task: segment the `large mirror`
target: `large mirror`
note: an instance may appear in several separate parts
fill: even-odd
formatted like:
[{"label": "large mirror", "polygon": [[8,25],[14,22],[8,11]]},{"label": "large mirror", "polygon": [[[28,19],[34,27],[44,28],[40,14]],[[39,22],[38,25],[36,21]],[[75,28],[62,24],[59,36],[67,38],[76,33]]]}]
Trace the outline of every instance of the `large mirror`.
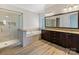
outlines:
[{"label": "large mirror", "polygon": [[48,18],[47,20],[46,18],[46,27],[56,27],[56,21],[57,20]]},{"label": "large mirror", "polygon": [[51,17],[44,19],[46,20],[45,25],[46,23],[46,27],[59,27],[60,19],[59,17]]},{"label": "large mirror", "polygon": [[71,28],[78,28],[78,12],[71,12],[73,13],[68,13],[60,15],[54,16],[49,17],[45,18],[45,26],[48,27],[58,27]]}]

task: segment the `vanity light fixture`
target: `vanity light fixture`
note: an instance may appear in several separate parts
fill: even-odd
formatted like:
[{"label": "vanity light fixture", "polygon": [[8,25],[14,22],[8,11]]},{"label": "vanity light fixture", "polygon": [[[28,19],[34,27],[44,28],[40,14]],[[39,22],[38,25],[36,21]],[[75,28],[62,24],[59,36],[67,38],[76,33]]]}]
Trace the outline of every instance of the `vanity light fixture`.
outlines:
[{"label": "vanity light fixture", "polygon": [[45,14],[45,16],[50,16],[55,14],[53,13],[52,11],[51,13]]},{"label": "vanity light fixture", "polygon": [[71,11],[72,11],[72,7],[69,7],[68,10]]},{"label": "vanity light fixture", "polygon": [[73,9],[77,10],[78,6],[74,6]]},{"label": "vanity light fixture", "polygon": [[71,7],[67,7],[63,9],[65,12],[68,11],[66,12],[71,11],[77,10],[78,6],[69,6]]},{"label": "vanity light fixture", "polygon": [[65,9],[64,7],[64,11],[67,11],[66,7]]}]

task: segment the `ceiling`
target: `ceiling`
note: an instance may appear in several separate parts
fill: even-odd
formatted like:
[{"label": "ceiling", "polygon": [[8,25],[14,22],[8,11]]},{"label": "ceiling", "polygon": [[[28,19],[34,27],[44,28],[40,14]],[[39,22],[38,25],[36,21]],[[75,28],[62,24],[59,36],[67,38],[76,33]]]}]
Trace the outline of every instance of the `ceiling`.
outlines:
[{"label": "ceiling", "polygon": [[54,5],[52,4],[15,4],[14,6],[18,7],[19,8],[20,8],[31,11],[37,13],[43,13],[45,10],[46,9]]},{"label": "ceiling", "polygon": [[75,4],[16,4],[13,6],[17,6],[16,7],[20,8],[31,11],[37,13],[49,13],[53,12],[54,13],[58,13],[62,11],[67,5],[68,7],[73,5]]}]

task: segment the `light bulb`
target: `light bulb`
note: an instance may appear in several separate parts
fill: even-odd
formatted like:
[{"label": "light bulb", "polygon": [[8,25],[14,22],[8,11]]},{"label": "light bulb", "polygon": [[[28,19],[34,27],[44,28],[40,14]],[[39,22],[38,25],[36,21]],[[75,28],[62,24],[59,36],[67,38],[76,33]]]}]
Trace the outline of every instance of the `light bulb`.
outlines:
[{"label": "light bulb", "polygon": [[77,7],[79,6],[74,6],[73,9],[76,10],[77,10]]},{"label": "light bulb", "polygon": [[66,7],[64,10],[65,11],[67,11]]},{"label": "light bulb", "polygon": [[50,16],[55,14],[51,12],[52,13],[45,14],[45,16]]},{"label": "light bulb", "polygon": [[67,8],[70,10],[68,11],[72,11],[72,7]]}]

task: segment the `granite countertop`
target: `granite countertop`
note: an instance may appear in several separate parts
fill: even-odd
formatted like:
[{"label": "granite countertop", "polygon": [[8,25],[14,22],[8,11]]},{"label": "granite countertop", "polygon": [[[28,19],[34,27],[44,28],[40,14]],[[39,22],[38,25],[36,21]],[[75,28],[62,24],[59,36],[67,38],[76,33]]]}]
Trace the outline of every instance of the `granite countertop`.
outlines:
[{"label": "granite countertop", "polygon": [[46,28],[43,30],[48,30],[61,32],[71,33],[75,34],[79,34],[79,29],[73,29],[61,28]]}]

